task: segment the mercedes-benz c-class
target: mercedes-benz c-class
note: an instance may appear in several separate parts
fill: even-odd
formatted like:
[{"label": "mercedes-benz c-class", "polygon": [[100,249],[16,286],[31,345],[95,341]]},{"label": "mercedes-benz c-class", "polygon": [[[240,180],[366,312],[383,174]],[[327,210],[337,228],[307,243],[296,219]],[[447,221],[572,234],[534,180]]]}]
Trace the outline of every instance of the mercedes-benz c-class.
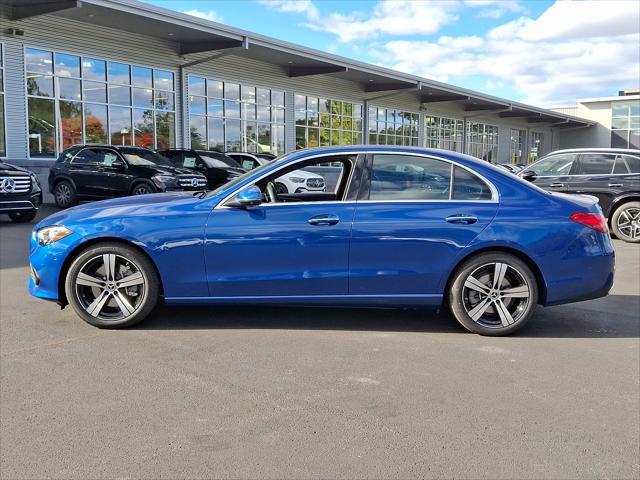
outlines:
[{"label": "mercedes-benz c-class", "polygon": [[[532,317],[537,305],[549,306],[606,296],[614,281],[614,251],[603,215],[595,197],[547,192],[487,162],[454,152],[408,147],[357,146],[297,151],[261,166],[212,191],[159,193],[95,202],[58,212],[34,226],[30,248],[31,276],[29,288],[33,295],[65,305],[70,304],[82,319],[98,327],[113,328],[133,325],[147,317],[160,300],[168,304],[269,304],[323,306],[446,307],[467,330],[486,335],[504,335],[519,329]],[[275,186],[280,178],[296,170],[313,169],[320,165],[326,167],[324,192],[279,193]]]}]

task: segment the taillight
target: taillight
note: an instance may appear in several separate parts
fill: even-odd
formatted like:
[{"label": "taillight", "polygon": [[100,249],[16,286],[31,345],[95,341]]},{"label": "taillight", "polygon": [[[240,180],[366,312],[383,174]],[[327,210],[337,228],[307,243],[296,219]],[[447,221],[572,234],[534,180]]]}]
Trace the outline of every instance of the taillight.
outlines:
[{"label": "taillight", "polygon": [[570,219],[575,222],[597,231],[603,233],[608,233],[608,228],[606,220],[601,213],[594,213],[576,212],[570,216]]}]

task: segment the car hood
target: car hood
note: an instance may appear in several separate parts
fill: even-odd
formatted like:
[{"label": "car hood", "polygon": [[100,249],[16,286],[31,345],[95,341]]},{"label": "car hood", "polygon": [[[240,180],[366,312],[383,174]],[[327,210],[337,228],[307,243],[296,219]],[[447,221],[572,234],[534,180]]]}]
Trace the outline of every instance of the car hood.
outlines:
[{"label": "car hood", "polygon": [[203,176],[202,174],[193,170],[185,168],[171,166],[159,165],[150,166],[144,165],[138,165],[137,168],[148,170],[152,174],[178,175]]},{"label": "car hood", "polygon": [[[201,198],[192,192],[169,192],[164,193],[141,195],[111,199],[84,204],[54,213],[37,224],[34,229],[55,225],[70,225],[92,219],[122,218],[128,216],[143,216],[149,214],[157,214],[163,210],[171,208],[183,208],[203,202]],[[211,205],[215,204],[215,197],[209,197],[206,202]]]},{"label": "car hood", "polygon": [[3,162],[0,161],[0,174],[7,174],[9,175],[19,173],[23,174],[26,173],[28,174],[31,173],[27,170],[23,168],[10,164]]},{"label": "car hood", "polygon": [[284,176],[294,176],[303,178],[307,179],[314,178],[324,178],[319,174],[313,173],[303,170],[296,170],[294,171],[289,173]]}]

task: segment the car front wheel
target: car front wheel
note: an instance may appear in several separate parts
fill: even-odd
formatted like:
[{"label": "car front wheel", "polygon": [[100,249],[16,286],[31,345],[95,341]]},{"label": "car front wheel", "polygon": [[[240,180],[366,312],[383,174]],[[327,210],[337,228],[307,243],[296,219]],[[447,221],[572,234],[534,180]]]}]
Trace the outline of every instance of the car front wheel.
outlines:
[{"label": "car front wheel", "polygon": [[640,202],[636,201],[632,201],[623,204],[615,210],[611,218],[611,227],[616,237],[626,242],[633,243],[640,243]]},{"label": "car front wheel", "polygon": [[77,203],[77,198],[75,189],[72,184],[66,181],[61,181],[55,185],[53,194],[54,194],[55,201],[58,207],[63,208],[67,208],[73,206]]},{"label": "car front wheel", "polygon": [[106,243],[91,247],[83,252],[72,262],[65,281],[65,288],[67,299],[79,316],[88,323],[101,328],[119,328],[133,325],[141,321],[151,313],[159,299],[160,285],[156,272],[150,260],[134,248],[119,243]]},{"label": "car front wheel", "polygon": [[509,254],[496,252],[477,255],[464,262],[456,271],[448,294],[449,303],[452,314],[467,330],[484,335],[495,336],[510,334],[523,327],[533,314],[538,301],[538,288],[536,279],[530,268],[518,258]]},{"label": "car front wheel", "polygon": [[32,221],[37,215],[37,210],[32,210],[22,211],[9,213],[9,216],[13,222],[20,223],[24,223]]}]

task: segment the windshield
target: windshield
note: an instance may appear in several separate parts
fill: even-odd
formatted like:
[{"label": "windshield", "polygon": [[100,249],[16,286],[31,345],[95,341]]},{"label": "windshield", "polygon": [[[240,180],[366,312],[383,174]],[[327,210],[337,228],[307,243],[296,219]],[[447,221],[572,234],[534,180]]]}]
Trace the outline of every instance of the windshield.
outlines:
[{"label": "windshield", "polygon": [[135,166],[151,166],[155,165],[166,166],[173,166],[173,164],[166,158],[150,150],[135,148],[120,148],[119,150],[124,156],[128,163]]},{"label": "windshield", "polygon": [[524,169],[526,171],[533,171],[538,176],[559,176],[568,175],[571,169],[573,162],[575,159],[575,154],[558,154],[540,160]]},{"label": "windshield", "polygon": [[241,165],[235,160],[223,154],[218,154],[214,152],[198,152],[203,160],[209,167],[214,168],[233,168],[242,169]]}]

